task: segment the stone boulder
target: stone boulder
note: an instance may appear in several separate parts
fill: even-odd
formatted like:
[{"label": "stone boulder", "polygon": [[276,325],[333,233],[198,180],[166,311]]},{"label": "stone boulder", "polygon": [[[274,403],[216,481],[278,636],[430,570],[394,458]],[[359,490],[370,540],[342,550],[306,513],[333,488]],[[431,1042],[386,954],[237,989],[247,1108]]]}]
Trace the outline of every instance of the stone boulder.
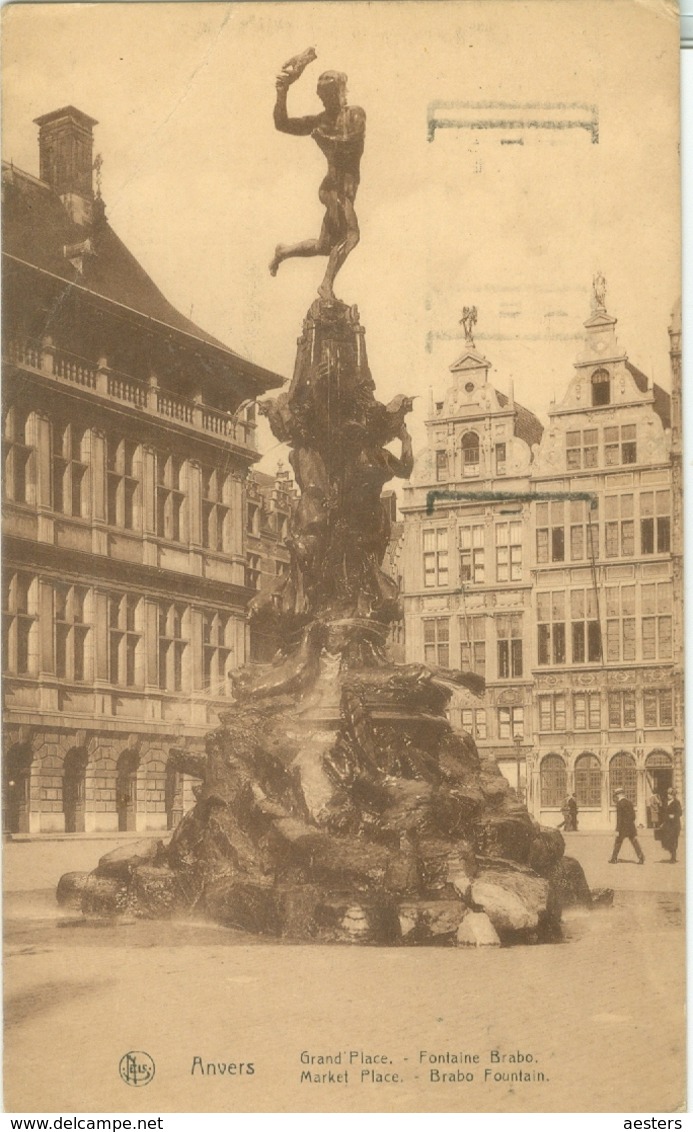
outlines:
[{"label": "stone boulder", "polygon": [[559,830],[544,826],[539,826],[531,842],[528,863],[531,868],[540,875],[546,877],[550,876],[552,870],[564,855],[565,847],[565,841]]},{"label": "stone boulder", "polygon": [[420,900],[399,904],[399,921],[403,943],[445,943],[454,939],[466,911],[464,904],[458,900]]},{"label": "stone boulder", "polygon": [[104,916],[109,917],[128,913],[130,909],[129,881],[119,879],[115,877],[101,877],[94,872],[89,874],[82,891],[82,911],[85,915]]},{"label": "stone boulder", "polygon": [[479,912],[467,911],[459,925],[456,936],[456,942],[458,946],[467,947],[499,947],[501,942],[497,932],[488,916],[485,912]]},{"label": "stone boulder", "polygon": [[487,857],[513,861],[522,864],[528,863],[532,844],[535,834],[532,821],[527,811],[512,814],[502,813],[485,815],[480,825],[479,840],[479,849],[481,854]]},{"label": "stone boulder", "polygon": [[90,874],[83,872],[70,872],[61,876],[56,892],[56,900],[60,906],[77,910],[81,909],[84,889]]},{"label": "stone boulder", "polygon": [[536,931],[546,917],[549,898],[549,884],[547,880],[527,871],[506,869],[483,869],[471,884],[471,896],[473,905],[486,913],[501,937],[508,933]]},{"label": "stone boulder", "polygon": [[102,856],[95,871],[99,876],[120,878],[126,881],[138,866],[153,864],[156,858],[162,854],[164,846],[163,841],[155,839],[144,839],[134,842],[127,842]]},{"label": "stone boulder", "polygon": [[593,902],[591,892],[582,867],[578,861],[571,857],[564,857],[555,864],[549,875],[552,889],[556,899],[562,908],[573,906],[591,907]]}]

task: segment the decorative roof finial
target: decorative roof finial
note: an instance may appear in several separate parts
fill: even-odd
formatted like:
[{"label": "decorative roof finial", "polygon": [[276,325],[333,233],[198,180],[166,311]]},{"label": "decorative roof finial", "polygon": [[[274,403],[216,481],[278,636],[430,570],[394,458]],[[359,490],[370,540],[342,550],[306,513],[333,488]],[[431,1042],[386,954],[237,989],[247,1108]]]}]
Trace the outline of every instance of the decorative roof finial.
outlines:
[{"label": "decorative roof finial", "polygon": [[103,158],[101,153],[97,153],[93,161],[93,169],[96,175],[96,194],[97,198],[101,198],[101,171],[103,163]]},{"label": "decorative roof finial", "polygon": [[594,297],[597,309],[605,310],[606,282],[603,272],[599,271],[593,278],[593,287]]},{"label": "decorative roof finial", "polygon": [[465,306],[462,313],[462,317],[459,321],[464,326],[465,338],[466,342],[473,347],[474,345],[473,332],[473,328],[477,321],[477,309],[475,306],[469,307]]}]

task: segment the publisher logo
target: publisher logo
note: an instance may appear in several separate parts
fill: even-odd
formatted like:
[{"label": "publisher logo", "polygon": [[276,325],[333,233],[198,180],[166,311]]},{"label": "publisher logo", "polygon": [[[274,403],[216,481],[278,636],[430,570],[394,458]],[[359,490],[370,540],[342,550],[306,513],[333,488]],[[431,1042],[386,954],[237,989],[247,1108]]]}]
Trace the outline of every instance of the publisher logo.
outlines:
[{"label": "publisher logo", "polygon": [[121,1058],[119,1065],[119,1072],[122,1079],[127,1085],[138,1087],[145,1086],[153,1080],[155,1073],[155,1063],[149,1054],[143,1051],[130,1051]]}]

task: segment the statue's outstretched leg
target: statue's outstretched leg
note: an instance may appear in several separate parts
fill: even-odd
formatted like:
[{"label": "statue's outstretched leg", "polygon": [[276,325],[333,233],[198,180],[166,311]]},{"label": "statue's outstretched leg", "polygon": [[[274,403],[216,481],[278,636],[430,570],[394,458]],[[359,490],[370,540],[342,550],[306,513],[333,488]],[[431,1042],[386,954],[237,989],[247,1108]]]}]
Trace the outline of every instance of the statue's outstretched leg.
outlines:
[{"label": "statue's outstretched leg", "polygon": [[322,225],[319,238],[306,240],[293,245],[278,244],[273,258],[269,265],[270,274],[275,277],[280,264],[286,259],[296,257],[310,257],[320,255],[329,255],[331,248],[328,225],[327,216]]},{"label": "statue's outstretched leg", "polygon": [[323,246],[321,240],[312,239],[301,242],[295,245],[286,245],[280,244],[276,247],[274,256],[269,265],[270,274],[275,277],[279,266],[285,259],[296,257],[308,257],[327,254],[327,250]]}]

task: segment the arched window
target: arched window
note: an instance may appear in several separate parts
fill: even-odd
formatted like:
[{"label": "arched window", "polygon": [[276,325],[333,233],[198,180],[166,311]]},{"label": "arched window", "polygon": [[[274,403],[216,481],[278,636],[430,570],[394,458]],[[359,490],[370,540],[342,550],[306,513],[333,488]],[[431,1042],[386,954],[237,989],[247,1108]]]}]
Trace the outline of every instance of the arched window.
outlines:
[{"label": "arched window", "polygon": [[479,475],[479,439],[477,434],[473,432],[468,432],[463,435],[462,442],[462,450],[463,478],[474,477]]},{"label": "arched window", "polygon": [[663,799],[668,788],[673,785],[673,764],[671,756],[660,750],[655,750],[648,755],[645,763],[646,773],[646,781],[650,798],[654,795],[658,795]]},{"label": "arched window", "polygon": [[614,791],[619,788],[624,790],[627,799],[635,805],[637,801],[637,788],[636,765],[633,756],[625,752],[620,752],[611,759],[609,766],[609,779],[610,797],[613,798]]},{"label": "arched window", "polygon": [[604,369],[598,369],[593,373],[591,378],[592,394],[592,405],[605,405],[610,403],[610,377],[608,371]]},{"label": "arched window", "polygon": [[586,753],[579,756],[575,764],[575,796],[579,806],[584,807],[599,807],[601,803],[601,772],[598,758],[594,754]]},{"label": "arched window", "polygon": [[654,769],[671,769],[672,765],[672,760],[670,755],[662,751],[653,751],[647,756],[646,763],[646,767],[648,771]]},{"label": "arched window", "polygon": [[565,762],[559,755],[551,754],[542,759],[540,771],[541,807],[560,807],[567,794],[567,780]]}]

